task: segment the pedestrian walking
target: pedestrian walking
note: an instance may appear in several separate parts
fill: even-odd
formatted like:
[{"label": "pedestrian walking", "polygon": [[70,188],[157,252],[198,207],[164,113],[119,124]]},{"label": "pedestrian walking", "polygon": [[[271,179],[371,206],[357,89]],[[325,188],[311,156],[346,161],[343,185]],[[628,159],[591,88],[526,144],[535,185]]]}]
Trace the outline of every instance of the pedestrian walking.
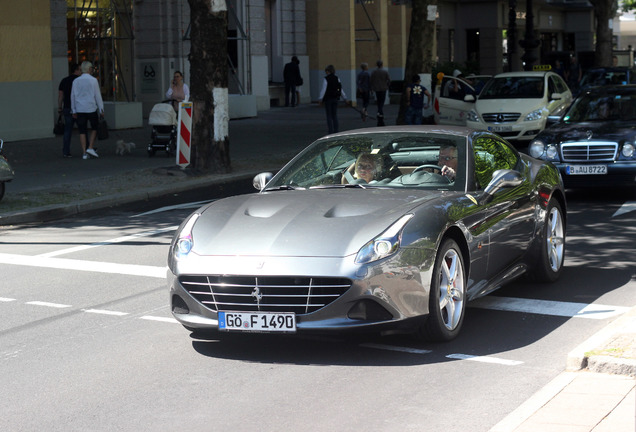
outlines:
[{"label": "pedestrian walking", "polygon": [[[96,158],[100,156],[95,152],[94,145],[97,134],[97,130],[99,117],[103,117],[104,107],[98,82],[96,78],[92,76],[93,66],[90,61],[84,61],[81,65],[81,70],[82,74],[73,81],[71,93],[71,108],[73,117],[76,121],[78,126],[83,154],[83,159],[87,159],[91,156]],[[91,132],[90,139],[88,139],[87,122],[91,123]]]},{"label": "pedestrian walking", "polygon": [[[423,109],[428,107],[431,99],[431,95],[429,91],[419,83],[422,81],[418,73],[412,77],[412,83],[408,85],[406,90],[407,102],[408,107],[406,112],[405,119],[406,123],[410,125],[421,125],[423,117]],[[427,96],[427,102],[424,104],[424,96]]]},{"label": "pedestrian walking", "polygon": [[371,74],[370,79],[370,88],[375,93],[377,108],[377,126],[385,126],[383,109],[386,99],[386,94],[389,89],[390,83],[390,75],[383,67],[383,61],[379,59],[376,63],[377,67]]},{"label": "pedestrian walking", "polygon": [[70,146],[73,127],[75,120],[73,117],[71,107],[71,93],[74,80],[81,75],[81,69],[79,63],[73,63],[70,69],[70,75],[61,80],[61,81],[58,87],[58,113],[63,115],[65,123],[64,123],[63,146],[62,152],[64,158],[71,158]]},{"label": "pedestrian walking", "polygon": [[361,69],[357,76],[356,85],[357,83],[357,97],[362,100],[362,112],[361,112],[363,121],[366,121],[368,114],[368,108],[370,96],[370,75],[368,71],[368,64],[363,62],[360,66]]},{"label": "pedestrian walking", "polygon": [[346,94],[342,88],[342,85],[339,79],[335,73],[335,67],[332,65],[328,65],[325,69],[325,76],[319,98],[320,104],[325,106],[328,130],[329,134],[335,133],[339,131],[339,126],[337,114],[337,109],[340,98],[343,98],[348,104]]},{"label": "pedestrian walking", "polygon": [[300,74],[299,61],[297,56],[293,56],[290,62],[284,66],[283,75],[285,86],[285,106],[290,107],[290,93],[291,95],[291,106],[294,107],[298,103],[296,91],[296,87],[299,82],[302,86],[302,78]]}]

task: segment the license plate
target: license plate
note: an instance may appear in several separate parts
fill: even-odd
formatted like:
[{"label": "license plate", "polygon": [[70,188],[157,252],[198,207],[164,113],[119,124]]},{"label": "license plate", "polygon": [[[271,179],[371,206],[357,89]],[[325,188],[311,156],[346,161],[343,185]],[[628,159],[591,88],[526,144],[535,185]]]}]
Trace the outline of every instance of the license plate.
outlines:
[{"label": "license plate", "polygon": [[571,175],[607,175],[607,165],[567,165],[566,168],[566,174]]},{"label": "license plate", "polygon": [[296,322],[294,313],[248,312],[226,312],[220,311],[218,314],[219,330],[228,331],[265,332],[296,332]]},{"label": "license plate", "polygon": [[492,127],[488,127],[488,130],[492,132],[511,132],[512,130],[512,126],[490,126]]}]

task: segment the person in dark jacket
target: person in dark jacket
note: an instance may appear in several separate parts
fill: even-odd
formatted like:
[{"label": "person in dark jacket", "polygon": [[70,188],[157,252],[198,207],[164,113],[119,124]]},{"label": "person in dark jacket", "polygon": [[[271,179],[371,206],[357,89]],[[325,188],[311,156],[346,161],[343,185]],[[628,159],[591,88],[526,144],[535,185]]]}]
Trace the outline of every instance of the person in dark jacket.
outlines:
[{"label": "person in dark jacket", "polygon": [[78,63],[74,63],[71,67],[71,73],[60,82],[58,89],[58,113],[62,114],[65,121],[65,125],[63,139],[63,158],[71,158],[70,148],[73,125],[75,121],[72,115],[71,108],[71,93],[73,81],[82,74],[80,66]]},{"label": "person in dark jacket", "polygon": [[347,97],[342,87],[340,80],[335,74],[335,67],[332,65],[328,65],[325,69],[325,76],[319,98],[320,104],[325,106],[328,130],[329,134],[339,132],[339,125],[337,115],[337,109],[339,101],[341,97],[347,102]]},{"label": "person in dark jacket", "polygon": [[300,74],[299,61],[297,57],[293,56],[290,62],[286,64],[283,71],[283,75],[285,86],[285,106],[288,107],[290,106],[290,92],[291,94],[291,107],[297,106],[298,102],[296,98],[296,87],[302,79]]}]

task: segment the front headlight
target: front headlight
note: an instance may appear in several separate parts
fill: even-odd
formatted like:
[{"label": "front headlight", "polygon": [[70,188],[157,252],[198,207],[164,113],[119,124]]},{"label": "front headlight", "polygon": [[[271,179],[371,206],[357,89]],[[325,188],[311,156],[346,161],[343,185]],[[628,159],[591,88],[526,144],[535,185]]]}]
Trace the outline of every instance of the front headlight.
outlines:
[{"label": "front headlight", "polygon": [[535,158],[540,158],[544,156],[545,150],[545,145],[543,141],[539,140],[533,140],[530,144],[528,148],[529,155]]},{"label": "front headlight", "polygon": [[358,252],[355,259],[355,263],[360,264],[366,264],[390,256],[398,251],[400,244],[402,231],[407,222],[414,216],[410,214],[404,216],[392,225],[384,232],[363,246]]},{"label": "front headlight", "polygon": [[194,246],[194,242],[192,236],[192,229],[198,218],[201,215],[197,213],[193,213],[185,223],[182,229],[178,232],[176,237],[174,241],[173,250],[173,254],[174,258],[179,259],[185,258],[190,252]]},{"label": "front headlight", "polygon": [[623,156],[625,156],[627,158],[631,158],[634,156],[634,152],[635,148],[633,144],[627,143],[626,142],[623,146],[622,151]]},{"label": "front headlight", "polygon": [[476,111],[474,110],[470,110],[467,114],[467,119],[468,121],[479,122],[480,120],[478,115]]},{"label": "front headlight", "polygon": [[540,120],[542,117],[542,109],[538,109],[531,112],[526,116],[525,121],[531,121]]},{"label": "front headlight", "polygon": [[546,147],[545,153],[548,160],[554,160],[558,159],[558,151],[556,146],[551,144]]}]

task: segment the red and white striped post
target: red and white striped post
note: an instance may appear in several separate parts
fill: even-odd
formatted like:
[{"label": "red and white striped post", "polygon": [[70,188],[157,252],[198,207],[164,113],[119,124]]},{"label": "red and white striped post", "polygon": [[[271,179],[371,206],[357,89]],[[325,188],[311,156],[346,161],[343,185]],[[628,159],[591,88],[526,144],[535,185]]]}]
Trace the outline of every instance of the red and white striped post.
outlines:
[{"label": "red and white striped post", "polygon": [[182,168],[184,168],[190,164],[191,148],[192,113],[192,102],[179,102],[178,129],[178,139],[176,157],[176,163]]}]

